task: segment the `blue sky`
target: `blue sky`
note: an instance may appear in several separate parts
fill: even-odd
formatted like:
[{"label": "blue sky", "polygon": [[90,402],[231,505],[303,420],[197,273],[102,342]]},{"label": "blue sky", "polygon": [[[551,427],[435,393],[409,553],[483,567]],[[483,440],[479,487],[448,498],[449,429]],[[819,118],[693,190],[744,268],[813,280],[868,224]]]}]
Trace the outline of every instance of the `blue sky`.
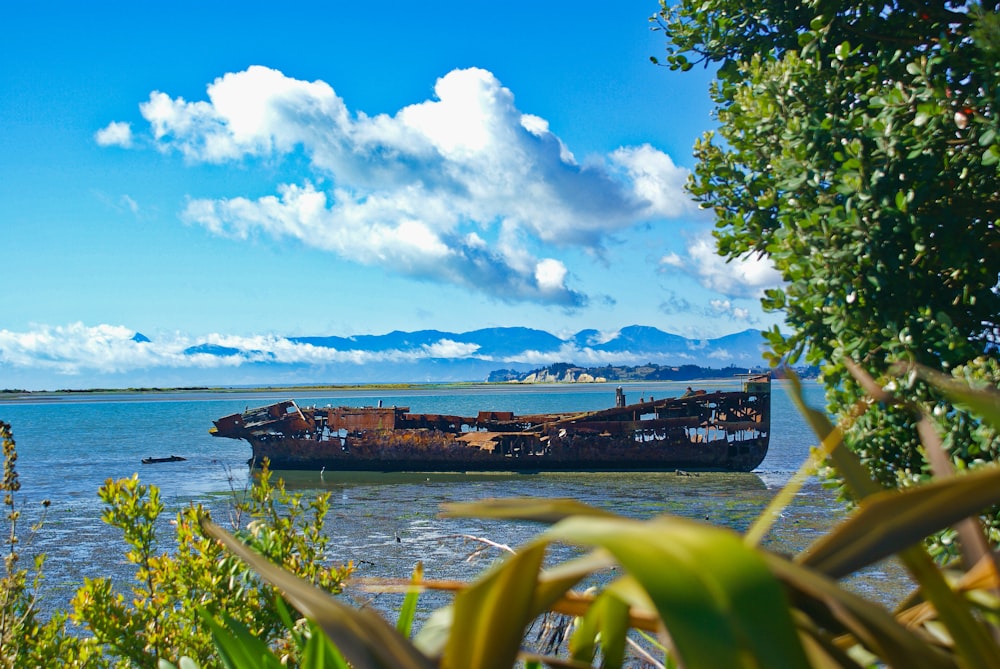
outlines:
[{"label": "blue sky", "polygon": [[699,211],[682,192],[696,138],[712,125],[707,72],[673,73],[648,61],[663,50],[663,34],[649,30],[657,2],[622,2],[433,2],[401,6],[338,2],[144,3],[17,2],[5,5],[0,70],[0,204],[5,278],[0,294],[0,387],[29,387],[60,373],[79,387],[103,371],[128,372],[171,364],[133,349],[135,331],[172,350],[200,343],[272,342],[285,336],[352,335],[430,329],[460,332],[495,326],[526,326],[564,335],[590,328],[609,333],[634,323],[690,337],[714,337],[777,322],[758,308],[759,293],[778,279],[761,263],[725,264],[713,254],[710,214]]}]

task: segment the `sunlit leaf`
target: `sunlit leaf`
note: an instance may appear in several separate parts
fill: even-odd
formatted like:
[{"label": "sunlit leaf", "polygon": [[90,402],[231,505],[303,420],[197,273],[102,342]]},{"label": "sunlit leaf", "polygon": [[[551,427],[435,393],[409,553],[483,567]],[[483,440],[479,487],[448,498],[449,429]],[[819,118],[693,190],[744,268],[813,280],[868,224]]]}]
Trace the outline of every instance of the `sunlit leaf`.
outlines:
[{"label": "sunlit leaf", "polygon": [[806,667],[807,663],[796,633],[783,592],[757,552],[745,546],[735,533],[681,519],[664,517],[645,522],[616,518],[569,518],[550,528],[544,536],[567,542],[601,546],[611,552],[626,571],[643,586],[664,622],[686,667],[756,667],[761,666]]},{"label": "sunlit leaf", "polygon": [[1000,468],[991,468],[951,478],[935,480],[929,483],[897,492],[888,491],[866,497],[847,521],[826,534],[802,553],[798,561],[835,578],[839,578],[896,553],[930,535],[968,516],[977,514],[990,505],[1000,503]]},{"label": "sunlit leaf", "polygon": [[456,595],[453,607],[453,620],[442,664],[445,669],[484,669],[492,667],[503,669],[513,666],[527,625],[535,616],[532,605],[535,598],[535,589],[546,547],[544,543],[536,542],[504,560],[466,590]]},{"label": "sunlit leaf", "polygon": [[794,601],[798,607],[811,611],[814,619],[818,617],[817,604],[824,608],[829,619],[834,620],[866,647],[874,652],[891,667],[954,667],[953,660],[927,644],[926,640],[903,627],[890,613],[880,606],[868,601],[844,588],[820,574],[804,568],[777,556],[767,555],[766,559],[769,567],[781,580],[799,595]]},{"label": "sunlit leaf", "polygon": [[[411,587],[407,592],[402,603],[397,621],[396,628],[401,634],[408,637],[410,635],[419,597],[419,588]],[[418,562],[414,569],[411,581],[414,586],[418,585],[422,582],[423,576],[423,562]]]}]

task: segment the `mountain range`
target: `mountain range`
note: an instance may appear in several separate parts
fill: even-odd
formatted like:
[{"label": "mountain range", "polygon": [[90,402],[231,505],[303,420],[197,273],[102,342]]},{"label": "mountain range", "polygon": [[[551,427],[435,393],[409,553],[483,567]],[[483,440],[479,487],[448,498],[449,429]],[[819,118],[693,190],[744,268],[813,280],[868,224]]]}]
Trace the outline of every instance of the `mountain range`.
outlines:
[{"label": "mountain range", "polygon": [[300,352],[291,358],[276,351],[250,350],[205,342],[186,348],[185,355],[214,357],[239,360],[247,383],[266,372],[272,382],[305,383],[456,381],[482,381],[497,369],[527,371],[549,364],[564,362],[582,366],[655,364],[662,365],[695,365],[712,368],[760,366],[764,364],[762,353],[765,346],[761,331],[752,329],[711,339],[691,339],[648,326],[632,325],[608,334],[589,328],[564,338],[543,330],[523,327],[489,328],[460,333],[435,330],[395,331],[380,335],[287,337],[281,343]]}]

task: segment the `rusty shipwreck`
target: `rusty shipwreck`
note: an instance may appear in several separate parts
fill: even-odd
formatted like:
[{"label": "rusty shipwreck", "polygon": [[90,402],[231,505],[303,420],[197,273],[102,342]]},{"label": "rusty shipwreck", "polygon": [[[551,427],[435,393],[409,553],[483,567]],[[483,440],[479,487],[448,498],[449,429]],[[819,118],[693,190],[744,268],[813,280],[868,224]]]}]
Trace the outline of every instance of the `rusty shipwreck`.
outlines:
[{"label": "rusty shipwreck", "polygon": [[246,440],[252,447],[251,465],[267,459],[274,470],[379,471],[405,472],[546,471],[751,471],[761,463],[767,453],[770,427],[770,375],[743,376],[740,391],[690,392],[682,396],[627,404],[621,388],[617,390],[615,407],[596,411],[516,416],[504,411],[481,411],[476,417],[411,413],[408,407],[300,407],[293,399],[219,418],[209,432],[215,436]]}]

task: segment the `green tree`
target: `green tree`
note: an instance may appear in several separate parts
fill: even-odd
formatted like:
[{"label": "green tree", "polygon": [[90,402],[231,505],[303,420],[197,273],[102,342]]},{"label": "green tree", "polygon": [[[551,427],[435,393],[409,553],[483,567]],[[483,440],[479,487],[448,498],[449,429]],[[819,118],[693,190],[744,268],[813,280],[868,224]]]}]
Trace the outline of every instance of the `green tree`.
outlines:
[{"label": "green tree", "polygon": [[[928,466],[917,438],[913,407],[933,415],[955,465],[962,468],[999,458],[998,436],[912,374],[894,378],[897,363],[917,363],[995,387],[1000,379],[997,362],[1000,253],[1000,129],[997,116],[1000,91],[1000,3],[930,2],[785,2],[777,0],[682,0],[663,5],[652,21],[666,36],[665,66],[685,71],[696,65],[717,68],[711,91],[719,127],[695,144],[698,163],[688,188],[702,205],[715,211],[718,252],[729,260],[754,255],[768,258],[784,277],[784,288],[768,291],[762,302],[766,310],[783,312],[790,332],[783,335],[775,328],[767,335],[776,357],[821,364],[830,410],[844,419],[866,395],[844,361],[851,360],[882,383],[903,389],[909,405],[874,406],[850,426],[846,439],[876,479],[888,486],[905,486],[927,476]],[[992,542],[1000,542],[1000,517],[990,519]]]}]

